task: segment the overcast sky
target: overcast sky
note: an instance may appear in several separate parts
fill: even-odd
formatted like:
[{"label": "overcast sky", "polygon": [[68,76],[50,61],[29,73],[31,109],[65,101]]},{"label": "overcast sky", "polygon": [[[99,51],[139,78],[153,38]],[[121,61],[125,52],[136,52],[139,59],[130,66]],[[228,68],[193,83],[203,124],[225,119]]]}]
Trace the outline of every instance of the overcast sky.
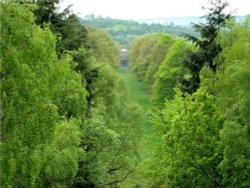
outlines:
[{"label": "overcast sky", "polygon": [[[69,4],[72,4],[74,12],[80,14],[78,15],[82,17],[86,15],[91,14],[99,15],[104,17],[108,16],[113,18],[124,19],[137,19],[158,18],[165,17],[188,16],[202,16],[205,12],[200,7],[208,5],[208,0],[61,0],[64,2],[60,4],[61,7],[65,7]],[[250,0],[227,0],[230,4],[229,10],[232,11],[237,9],[237,15],[245,15],[250,14]]]}]

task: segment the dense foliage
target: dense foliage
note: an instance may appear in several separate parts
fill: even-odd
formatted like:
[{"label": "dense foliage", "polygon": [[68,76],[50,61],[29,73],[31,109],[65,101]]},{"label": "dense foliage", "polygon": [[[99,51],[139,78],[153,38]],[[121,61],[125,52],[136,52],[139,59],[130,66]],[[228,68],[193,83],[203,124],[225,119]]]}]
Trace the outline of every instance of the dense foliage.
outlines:
[{"label": "dense foliage", "polygon": [[152,100],[154,105],[160,108],[164,103],[165,100],[170,100],[174,98],[175,92],[174,90],[175,86],[179,84],[180,80],[185,79],[183,78],[189,77],[190,73],[190,71],[184,66],[183,65],[182,61],[188,58],[188,54],[194,51],[195,51],[195,47],[190,43],[182,39],[175,39],[173,44],[172,45],[169,49],[167,54],[164,60],[161,64],[156,74],[155,75],[155,81],[153,87],[153,96]]},{"label": "dense foliage", "polygon": [[162,136],[161,144],[163,149],[158,152],[163,152],[162,163],[164,166],[161,172],[165,178],[164,179],[164,183],[170,187],[216,187],[221,185],[221,177],[217,168],[218,165],[222,157],[221,145],[219,141],[219,131],[222,126],[223,120],[217,112],[214,98],[201,89],[193,95],[189,96],[189,95],[184,98],[181,96],[181,92],[177,92],[174,100],[170,102],[166,102],[164,109],[160,113],[156,115],[156,122],[157,128]]},{"label": "dense foliage", "polygon": [[249,179],[250,175],[250,137],[249,133],[250,127],[250,97],[249,93],[250,91],[249,83],[250,71],[250,63],[249,59],[250,55],[249,51],[250,49],[249,43],[250,39],[250,16],[241,24],[237,24],[233,23],[229,24],[228,30],[223,31],[219,37],[219,41],[222,47],[222,51],[220,58],[223,63],[219,72],[218,73],[218,81],[216,81],[216,86],[218,97],[218,104],[220,111],[225,117],[225,123],[223,128],[221,131],[221,139],[224,150],[224,157],[219,167],[222,171],[224,179],[223,183],[228,187],[249,187],[250,183]]},{"label": "dense foliage", "polygon": [[[155,128],[160,139],[155,148],[154,157],[148,167],[151,177],[148,181],[149,187],[249,187],[250,183],[249,128],[249,119],[250,115],[249,106],[249,85],[250,69],[249,52],[250,48],[249,43],[250,32],[249,17],[242,23],[237,23],[232,20],[228,21],[230,17],[222,12],[227,5],[226,1],[213,1],[206,17],[208,24],[195,25],[201,36],[200,40],[193,38],[194,44],[184,39],[174,38],[168,41],[169,47],[164,49],[165,58],[160,50],[156,51],[152,50],[157,42],[151,45],[151,50],[146,50],[151,44],[147,42],[152,40],[152,36],[147,36],[134,42],[130,49],[131,66],[140,79],[145,80],[153,92],[152,101],[154,105],[152,123]],[[150,72],[151,67],[157,67],[153,78],[150,83],[143,72]],[[164,57],[160,61],[155,57]]]},{"label": "dense foliage", "polygon": [[15,3],[6,1],[1,3],[1,71],[1,177],[0,184],[4,187],[114,187],[127,178],[135,167],[137,159],[137,121],[140,116],[140,111],[136,105],[129,103],[126,85],[123,79],[117,73],[119,62],[119,47],[107,33],[91,28],[87,29],[81,25],[77,17],[66,10],[62,13],[57,12],[55,6],[58,1],[36,1],[37,4],[29,3]]},{"label": "dense foliage", "polygon": [[182,89],[184,92],[193,93],[199,88],[200,83],[200,79],[199,74],[202,68],[206,65],[210,67],[215,73],[217,69],[217,66],[214,61],[220,53],[222,49],[220,45],[216,40],[219,30],[225,26],[227,20],[231,19],[231,14],[225,14],[224,11],[227,6],[228,6],[228,2],[219,0],[211,1],[211,7],[208,7],[208,14],[203,17],[206,18],[206,23],[194,24],[195,30],[199,32],[202,38],[196,38],[192,36],[188,37],[199,47],[197,51],[189,54],[189,59],[184,61],[185,66],[190,70],[191,76],[182,80],[181,82],[182,86]]},{"label": "dense foliage", "polygon": [[[158,44],[163,35],[164,34],[153,34],[139,38],[132,43],[131,45],[129,57],[129,60],[131,63],[130,67],[131,65],[132,70],[136,72],[139,78],[139,79],[144,80],[144,79],[146,76],[148,67],[150,66],[150,62],[152,62],[153,55],[152,50],[153,49],[155,49],[157,44]],[[162,52],[165,53],[165,51]]]},{"label": "dense foliage", "polygon": [[[5,0],[0,3],[1,28],[0,43],[0,81],[1,85],[0,116],[1,120],[0,149],[0,183],[2,187],[123,187],[188,187],[208,187],[245,188],[250,187],[250,47],[250,16],[244,22],[238,23],[222,12],[228,3],[220,0],[213,0],[208,12],[206,24],[194,26],[200,33],[200,38],[185,39],[162,33],[147,34],[132,41],[129,51],[130,69],[135,72],[141,82],[140,91],[134,95],[146,112],[143,116],[139,107],[132,103],[128,95],[128,86],[119,73],[119,57],[120,47],[106,31],[90,27],[83,26],[77,16],[70,12],[69,7],[60,13],[56,7],[58,0],[17,1],[18,3]],[[120,32],[124,26],[117,20],[90,17],[85,20],[105,24],[105,20],[115,21],[114,27]],[[153,111],[149,114],[149,105],[148,94],[152,94]],[[153,128],[143,119],[151,115]],[[139,92],[147,92],[142,83],[146,84],[151,92],[141,96]],[[151,151],[144,151],[144,145],[148,144]],[[137,83],[130,83],[130,86],[139,87]],[[129,73],[123,69],[123,76]],[[145,126],[142,132],[138,126]],[[153,33],[154,25],[150,25]],[[138,155],[138,151],[146,152]],[[138,137],[143,137],[143,141]]]}]

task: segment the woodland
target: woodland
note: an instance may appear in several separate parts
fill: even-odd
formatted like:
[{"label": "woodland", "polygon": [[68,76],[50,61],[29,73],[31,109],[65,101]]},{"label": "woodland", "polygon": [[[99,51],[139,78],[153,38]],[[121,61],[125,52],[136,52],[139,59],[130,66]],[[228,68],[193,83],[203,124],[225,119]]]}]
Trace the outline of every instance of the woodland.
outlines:
[{"label": "woodland", "polygon": [[120,50],[124,43],[113,37],[104,30],[84,24],[81,19],[68,8],[61,12],[57,10],[58,0],[11,1],[3,0],[0,4],[0,88],[1,93],[0,108],[0,187],[9,188],[172,188],[250,188],[250,17],[246,16],[243,22],[236,22],[233,15],[223,13],[228,4],[225,0],[214,0],[210,2],[204,23],[193,24],[193,29],[197,34],[188,33],[182,36],[164,32],[145,33],[130,40],[128,44],[128,53],[129,67],[120,67]]},{"label": "woodland", "polygon": [[177,25],[176,25],[172,23],[168,24],[152,23],[151,24],[147,23],[139,23],[138,21],[130,20],[126,20],[114,19],[109,17],[105,17],[97,16],[93,15],[88,15],[83,18],[80,19],[80,21],[83,25],[88,26],[99,28],[105,31],[110,34],[115,41],[119,42],[120,45],[124,48],[128,48],[131,42],[137,38],[143,35],[157,33],[167,33],[173,35],[177,37],[183,37],[187,34],[198,37],[199,35],[192,27]]}]

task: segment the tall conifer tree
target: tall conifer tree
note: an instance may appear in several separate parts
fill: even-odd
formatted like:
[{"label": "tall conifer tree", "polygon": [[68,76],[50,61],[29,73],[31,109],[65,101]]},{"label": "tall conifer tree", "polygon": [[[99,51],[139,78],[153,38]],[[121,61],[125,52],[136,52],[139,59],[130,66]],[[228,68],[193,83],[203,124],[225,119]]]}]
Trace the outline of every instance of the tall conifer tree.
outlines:
[{"label": "tall conifer tree", "polygon": [[194,93],[199,87],[200,83],[200,79],[199,74],[201,69],[207,64],[215,73],[217,66],[212,62],[218,55],[222,51],[220,44],[217,44],[216,37],[221,27],[225,26],[227,20],[231,18],[231,14],[225,14],[224,11],[229,4],[226,0],[210,0],[211,7],[207,8],[208,12],[203,18],[207,19],[205,23],[194,24],[195,30],[200,33],[200,39],[189,35],[187,37],[196,44],[200,48],[195,52],[190,53],[189,58],[182,63],[189,68],[191,73],[191,77],[187,79],[183,79],[181,89],[186,92],[190,93]]}]

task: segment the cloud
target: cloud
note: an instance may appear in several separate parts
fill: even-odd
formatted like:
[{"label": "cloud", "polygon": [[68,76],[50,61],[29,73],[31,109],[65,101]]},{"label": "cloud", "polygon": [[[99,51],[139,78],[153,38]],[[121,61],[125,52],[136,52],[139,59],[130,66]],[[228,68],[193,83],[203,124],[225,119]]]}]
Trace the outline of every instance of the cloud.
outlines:
[{"label": "cloud", "polygon": [[[200,7],[208,5],[208,0],[65,0],[61,5],[65,7],[67,3],[68,4],[73,4],[74,6],[73,8],[75,13],[79,13],[83,16],[90,14],[92,14],[104,16],[108,16],[113,18],[126,19],[131,19],[154,18],[165,17],[188,16],[202,16],[205,12]],[[230,4],[232,5],[230,9],[231,10],[238,8],[238,14],[242,14],[244,15],[248,13],[247,7],[247,1],[243,0],[229,0]]]}]

